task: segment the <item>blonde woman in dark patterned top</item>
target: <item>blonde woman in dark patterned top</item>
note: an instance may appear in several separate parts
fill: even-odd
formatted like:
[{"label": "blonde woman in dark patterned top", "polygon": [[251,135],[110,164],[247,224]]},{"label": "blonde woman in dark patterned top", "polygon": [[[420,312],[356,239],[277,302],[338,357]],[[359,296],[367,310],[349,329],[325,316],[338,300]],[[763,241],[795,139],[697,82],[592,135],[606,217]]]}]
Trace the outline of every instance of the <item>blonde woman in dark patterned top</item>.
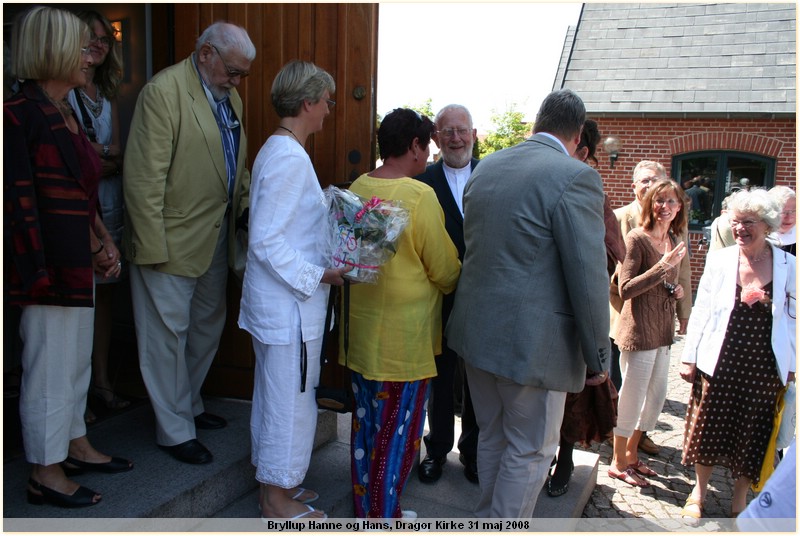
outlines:
[{"label": "blonde woman in dark patterned top", "polygon": [[731,225],[736,245],[709,253],[689,323],[680,373],[683,379],[693,384],[687,411],[682,464],[695,467],[696,483],[681,513],[685,519],[696,520],[701,518],[709,480],[715,465],[727,467],[735,481],[730,515],[734,517],[745,508],[747,492],[752,483],[758,483],[772,428],[777,396],[784,384],[795,380],[796,353],[795,310],[795,257],[770,244],[766,236],[780,227],[782,207],[764,190],[738,191],[730,197],[728,205]]},{"label": "blonde woman in dark patterned top", "polygon": [[638,447],[641,434],[654,428],[666,398],[670,348],[675,330],[676,302],[684,296],[685,289],[677,282],[682,262],[687,262],[685,243],[679,240],[686,228],[686,200],[681,188],[675,181],[663,179],[656,182],[649,188],[642,201],[642,225],[631,230],[626,237],[626,255],[621,267],[619,279],[619,295],[624,301],[617,326],[616,342],[621,351],[620,366],[623,378],[619,395],[617,425],[614,430],[614,455],[608,471],[609,476],[633,486],[647,487],[651,484],[643,477],[657,476],[655,472],[638,458]]}]

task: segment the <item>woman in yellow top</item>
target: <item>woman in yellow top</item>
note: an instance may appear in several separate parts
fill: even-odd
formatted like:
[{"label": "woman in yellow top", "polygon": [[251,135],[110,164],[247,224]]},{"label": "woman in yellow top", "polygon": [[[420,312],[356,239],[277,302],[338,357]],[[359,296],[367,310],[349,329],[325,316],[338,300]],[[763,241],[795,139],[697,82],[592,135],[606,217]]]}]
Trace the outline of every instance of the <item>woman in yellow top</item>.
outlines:
[{"label": "woman in yellow top", "polygon": [[460,270],[457,251],[445,229],[443,213],[433,189],[412,178],[424,171],[429,154],[430,139],[435,127],[429,119],[410,109],[395,109],[384,118],[378,131],[378,143],[383,165],[356,180],[349,189],[361,197],[400,201],[409,212],[409,223],[401,235],[395,256],[381,267],[377,283],[352,285],[349,312],[349,342],[347,352],[341,347],[340,363],[351,369],[355,402],[351,439],[351,469],[356,517],[363,518],[416,517],[412,511],[401,511],[399,499],[418,453],[423,430],[430,380],[436,373],[434,356],[441,353],[441,304],[443,295],[455,289]]}]

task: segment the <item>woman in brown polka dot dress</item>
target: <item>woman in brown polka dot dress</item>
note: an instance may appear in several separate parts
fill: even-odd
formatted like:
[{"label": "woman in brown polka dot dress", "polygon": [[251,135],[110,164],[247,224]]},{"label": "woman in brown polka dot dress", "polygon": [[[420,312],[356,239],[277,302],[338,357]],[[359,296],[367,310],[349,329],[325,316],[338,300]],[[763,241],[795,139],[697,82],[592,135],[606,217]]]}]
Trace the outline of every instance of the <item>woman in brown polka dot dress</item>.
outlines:
[{"label": "woman in brown polka dot dress", "polygon": [[780,225],[780,208],[764,190],[739,191],[728,199],[729,214],[736,245],[709,253],[689,324],[680,375],[693,384],[687,411],[682,464],[694,464],[697,480],[682,512],[684,518],[695,521],[701,517],[709,480],[715,464],[728,468],[735,481],[730,515],[735,516],[745,508],[747,490],[753,482],[758,482],[772,427],[777,396],[784,384],[795,379],[795,258],[766,242],[766,236]]}]

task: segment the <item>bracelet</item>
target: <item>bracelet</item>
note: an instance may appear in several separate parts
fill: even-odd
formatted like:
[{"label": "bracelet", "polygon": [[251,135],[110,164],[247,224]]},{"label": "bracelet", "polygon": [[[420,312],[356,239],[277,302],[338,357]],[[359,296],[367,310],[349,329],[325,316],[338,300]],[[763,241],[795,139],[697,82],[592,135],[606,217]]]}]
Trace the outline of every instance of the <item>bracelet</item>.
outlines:
[{"label": "bracelet", "polygon": [[102,150],[103,157],[108,157],[110,153],[110,147],[107,145],[103,145]]},{"label": "bracelet", "polygon": [[96,251],[92,251],[91,253],[92,255],[96,255],[103,251],[104,247],[103,243],[101,242],[99,247]]}]

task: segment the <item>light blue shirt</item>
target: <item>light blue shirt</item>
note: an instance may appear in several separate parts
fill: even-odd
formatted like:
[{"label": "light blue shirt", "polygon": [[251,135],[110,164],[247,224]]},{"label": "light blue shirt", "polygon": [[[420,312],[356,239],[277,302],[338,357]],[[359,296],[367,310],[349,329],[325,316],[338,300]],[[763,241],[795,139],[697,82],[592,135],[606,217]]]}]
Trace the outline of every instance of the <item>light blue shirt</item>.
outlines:
[{"label": "light blue shirt", "polygon": [[536,133],[550,138],[558,143],[558,144],[562,149],[564,153],[568,156],[572,156],[567,150],[562,141],[553,135],[549,133],[545,132],[540,132]]}]

